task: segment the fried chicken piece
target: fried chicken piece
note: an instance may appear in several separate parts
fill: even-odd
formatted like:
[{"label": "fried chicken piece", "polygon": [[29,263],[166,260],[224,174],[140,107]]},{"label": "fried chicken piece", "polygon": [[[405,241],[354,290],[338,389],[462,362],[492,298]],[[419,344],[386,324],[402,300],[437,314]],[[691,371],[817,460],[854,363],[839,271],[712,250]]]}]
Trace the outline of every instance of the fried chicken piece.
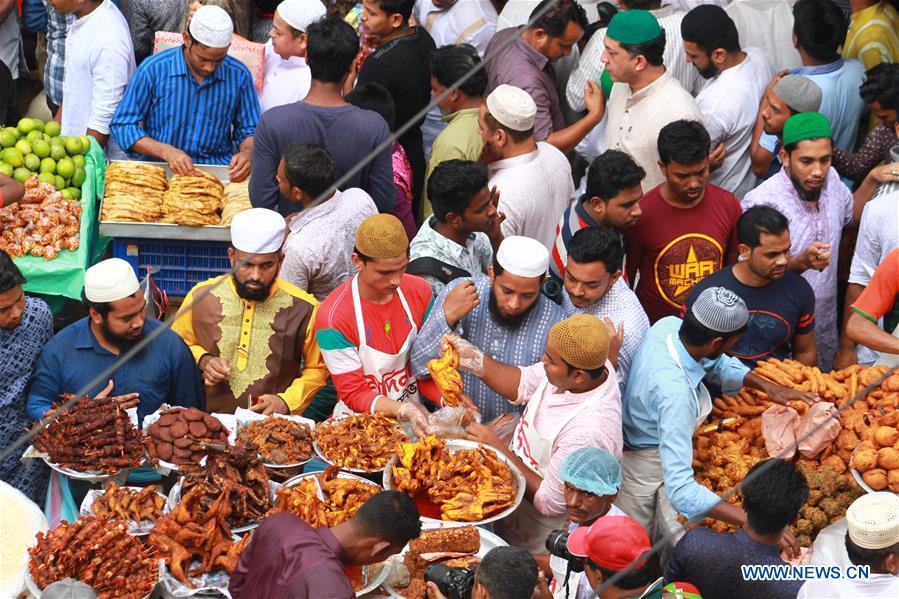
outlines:
[{"label": "fried chicken piece", "polygon": [[458,369],[459,363],[459,357],[455,348],[450,343],[444,343],[444,349],[439,358],[428,361],[427,367],[434,382],[442,394],[445,405],[452,407],[460,405],[462,401],[463,383]]}]

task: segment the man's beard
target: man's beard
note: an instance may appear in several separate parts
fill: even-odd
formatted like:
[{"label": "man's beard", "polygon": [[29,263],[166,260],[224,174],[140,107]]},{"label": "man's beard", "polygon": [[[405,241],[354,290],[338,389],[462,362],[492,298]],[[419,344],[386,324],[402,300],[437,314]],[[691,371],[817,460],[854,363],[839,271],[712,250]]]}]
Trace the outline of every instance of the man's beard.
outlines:
[{"label": "man's beard", "polygon": [[714,63],[710,61],[708,65],[703,69],[696,68],[702,77],[707,80],[715,77],[721,72]]},{"label": "man's beard", "polygon": [[800,199],[807,202],[817,202],[823,189],[823,186],[815,189],[809,190],[802,187],[800,182],[791,174],[790,177],[792,183]]},{"label": "man's beard", "polygon": [[497,323],[506,328],[515,329],[521,326],[536,303],[536,302],[519,314],[514,316],[510,316],[505,314],[500,311],[495,295],[491,289],[488,305],[488,309],[490,314]]},{"label": "man's beard", "polygon": [[479,160],[482,164],[488,165],[501,159],[501,154],[486,143],[483,144],[483,145],[481,154]]},{"label": "man's beard", "polygon": [[[244,300],[260,302],[268,298],[272,284],[266,285],[258,289],[248,288],[245,283],[240,282],[237,278],[232,275],[237,295]],[[259,281],[251,281],[256,282],[262,283]]]},{"label": "man's beard", "polygon": [[111,330],[105,317],[101,324],[101,329],[104,337],[107,342],[117,348],[120,352],[124,352],[130,349],[140,341],[141,335],[134,339],[118,335]]}]

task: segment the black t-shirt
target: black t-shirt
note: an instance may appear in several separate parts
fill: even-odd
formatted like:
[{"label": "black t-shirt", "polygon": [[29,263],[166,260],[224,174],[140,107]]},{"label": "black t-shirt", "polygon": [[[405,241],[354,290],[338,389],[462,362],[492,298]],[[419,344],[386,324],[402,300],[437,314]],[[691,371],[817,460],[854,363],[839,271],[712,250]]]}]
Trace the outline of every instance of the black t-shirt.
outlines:
[{"label": "black t-shirt", "polygon": [[763,287],[750,287],[737,280],[730,266],[710,275],[695,285],[686,299],[685,306],[688,310],[702,291],[710,287],[719,286],[731,290],[743,299],[749,310],[751,318],[748,329],[744,332],[729,353],[750,366],[772,357],[782,359],[792,357],[791,341],[795,335],[808,333],[814,330],[815,314],[815,296],[809,283],[799,274],[788,270],[783,277]]},{"label": "black t-shirt", "polygon": [[[384,86],[390,93],[395,103],[395,130],[401,127],[430,102],[430,73],[429,60],[430,54],[435,48],[435,43],[427,31],[421,27],[415,27],[409,35],[392,40],[380,46],[365,60],[358,76],[357,84],[376,82]],[[412,203],[417,203],[420,199],[425,169],[425,164],[421,128],[424,117],[398,139],[405,150],[413,169],[415,194]]]}]

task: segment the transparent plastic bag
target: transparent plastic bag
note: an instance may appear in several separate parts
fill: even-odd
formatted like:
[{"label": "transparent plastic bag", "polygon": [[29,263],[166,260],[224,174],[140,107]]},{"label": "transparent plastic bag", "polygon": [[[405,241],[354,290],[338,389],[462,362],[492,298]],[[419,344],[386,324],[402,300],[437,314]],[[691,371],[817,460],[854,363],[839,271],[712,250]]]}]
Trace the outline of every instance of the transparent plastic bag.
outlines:
[{"label": "transparent plastic bag", "polygon": [[473,412],[460,405],[456,407],[444,407],[429,415],[431,425],[435,430],[434,434],[440,438],[448,439],[461,438],[466,438],[465,427],[472,422],[476,422],[480,423],[480,415]]}]

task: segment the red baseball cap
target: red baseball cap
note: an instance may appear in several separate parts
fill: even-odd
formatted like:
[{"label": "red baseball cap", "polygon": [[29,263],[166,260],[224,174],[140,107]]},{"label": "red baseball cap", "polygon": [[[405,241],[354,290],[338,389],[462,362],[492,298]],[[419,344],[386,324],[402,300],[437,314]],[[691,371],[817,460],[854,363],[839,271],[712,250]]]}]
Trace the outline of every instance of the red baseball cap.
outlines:
[{"label": "red baseball cap", "polygon": [[[578,527],[570,534],[567,544],[568,550],[575,556],[586,557],[596,564],[611,571],[619,571],[624,569],[633,561],[651,550],[651,542],[644,528],[638,522],[627,516],[606,516],[598,518],[590,527]],[[642,567],[647,559],[643,559],[635,567]]]}]

